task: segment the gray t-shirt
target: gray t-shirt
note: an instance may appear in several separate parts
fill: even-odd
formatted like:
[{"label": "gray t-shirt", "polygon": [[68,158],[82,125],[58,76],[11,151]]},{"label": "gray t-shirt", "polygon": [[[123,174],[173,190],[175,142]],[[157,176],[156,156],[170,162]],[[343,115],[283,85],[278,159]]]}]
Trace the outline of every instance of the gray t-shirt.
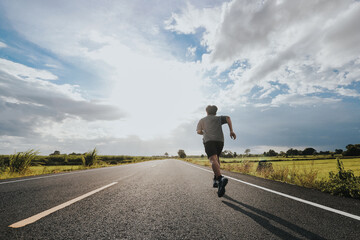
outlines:
[{"label": "gray t-shirt", "polygon": [[205,143],[209,141],[219,141],[224,142],[224,137],[222,129],[222,124],[228,123],[227,122],[226,116],[222,116],[208,115],[200,120],[197,126],[197,130],[202,130],[203,132],[203,142]]}]

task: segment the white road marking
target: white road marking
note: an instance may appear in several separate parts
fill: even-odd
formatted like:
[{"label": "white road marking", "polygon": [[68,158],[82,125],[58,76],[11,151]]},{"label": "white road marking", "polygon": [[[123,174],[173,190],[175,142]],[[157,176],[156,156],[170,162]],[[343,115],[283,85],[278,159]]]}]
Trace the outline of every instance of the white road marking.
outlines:
[{"label": "white road marking", "polygon": [[89,196],[94,194],[113,185],[118,183],[119,182],[114,182],[112,183],[92,191],[76,198],[68,201],[64,203],[52,208],[42,212],[33,216],[20,221],[13,224],[9,225],[9,227],[14,228],[18,228],[23,227],[29,224],[33,223],[42,218],[61,209],[66,207]]},{"label": "white road marking", "polygon": [[[225,176],[229,179],[245,184],[273,193],[284,197],[316,207],[322,209],[335,213],[360,221],[360,216],[359,216],[352,214],[339,210],[329,207],[319,204],[309,201],[296,197],[286,194],[273,190],[263,187],[250,183],[240,180],[229,176]],[[209,172],[213,174],[213,171],[196,166],[193,165],[188,163],[183,162],[183,163],[193,167],[196,168],[200,169],[204,171]]]}]

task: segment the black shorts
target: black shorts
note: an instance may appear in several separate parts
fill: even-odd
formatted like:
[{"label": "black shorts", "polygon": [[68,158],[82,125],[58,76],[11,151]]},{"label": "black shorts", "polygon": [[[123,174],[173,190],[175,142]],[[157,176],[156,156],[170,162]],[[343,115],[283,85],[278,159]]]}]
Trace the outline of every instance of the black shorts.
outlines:
[{"label": "black shorts", "polygon": [[205,143],[204,142],[205,150],[205,151],[208,157],[209,158],[214,155],[217,155],[219,157],[222,152],[224,144],[224,142],[218,141],[209,141]]}]

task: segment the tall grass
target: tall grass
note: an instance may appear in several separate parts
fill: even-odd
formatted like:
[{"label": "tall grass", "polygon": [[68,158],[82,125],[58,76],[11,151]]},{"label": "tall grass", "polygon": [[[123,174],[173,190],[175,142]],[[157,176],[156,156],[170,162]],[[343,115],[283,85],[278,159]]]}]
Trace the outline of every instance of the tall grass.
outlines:
[{"label": "tall grass", "polygon": [[32,149],[25,152],[21,152],[10,155],[9,163],[9,167],[10,173],[18,173],[22,174],[26,172],[29,168],[31,165],[32,160],[35,158],[38,153],[39,152]]},{"label": "tall grass", "polygon": [[295,161],[292,167],[287,166],[283,166],[275,168],[276,169],[271,168],[267,169],[267,168],[262,169],[259,174],[263,177],[266,178],[278,181],[286,182],[289,183],[294,184],[305,187],[312,188],[316,187],[317,185],[318,170],[314,168],[314,163],[313,160],[309,168],[300,168],[300,169],[295,165]]},{"label": "tall grass", "polygon": [[96,164],[98,159],[97,158],[97,150],[95,147],[93,150],[86,153],[85,156],[82,156],[82,161],[84,166],[92,166]]},{"label": "tall grass", "polygon": [[5,172],[7,169],[7,165],[5,164],[5,160],[3,156],[0,156],[0,173]]},{"label": "tall grass", "polygon": [[317,179],[316,181],[318,174],[318,170],[311,168],[310,170],[304,169],[300,173],[296,175],[296,180],[295,184],[305,187],[312,188],[317,188],[318,184]]},{"label": "tall grass", "polygon": [[241,172],[247,174],[251,173],[253,169],[254,165],[254,163],[250,161],[246,160],[240,163],[234,164],[222,164],[221,167],[222,169],[230,171]]}]

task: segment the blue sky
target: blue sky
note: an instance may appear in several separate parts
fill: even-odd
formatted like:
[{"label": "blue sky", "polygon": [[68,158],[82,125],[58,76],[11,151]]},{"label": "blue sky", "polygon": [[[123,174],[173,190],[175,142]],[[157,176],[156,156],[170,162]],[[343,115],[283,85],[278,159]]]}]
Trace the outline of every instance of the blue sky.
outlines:
[{"label": "blue sky", "polygon": [[[360,3],[356,1],[245,1],[241,0],[223,1],[169,1],[165,4],[158,1],[54,1],[0,1],[0,155],[34,148],[47,155],[57,149],[63,152],[84,152],[96,147],[103,154],[160,155],[166,152],[175,155],[178,149],[184,149],[187,154],[200,154],[204,152],[200,136],[195,135],[197,121],[205,115],[205,106],[215,103],[219,108],[218,115],[231,115],[238,138],[235,142],[226,137],[225,148],[240,153],[249,148],[256,154],[272,148],[278,151],[293,148],[313,147],[319,150],[333,150],[360,141],[360,24]],[[224,126],[224,134],[228,135],[228,129]]]}]

